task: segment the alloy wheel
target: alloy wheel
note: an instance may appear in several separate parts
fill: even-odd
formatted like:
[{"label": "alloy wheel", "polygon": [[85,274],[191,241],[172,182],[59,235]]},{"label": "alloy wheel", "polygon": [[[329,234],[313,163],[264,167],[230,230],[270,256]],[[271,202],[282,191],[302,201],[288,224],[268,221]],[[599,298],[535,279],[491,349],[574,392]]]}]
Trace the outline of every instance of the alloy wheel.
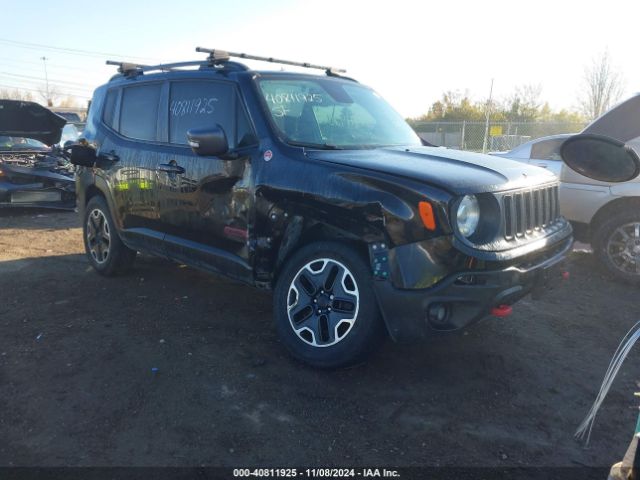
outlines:
[{"label": "alloy wheel", "polygon": [[287,306],[287,312],[290,324],[296,335],[304,342],[315,347],[328,347],[336,344],[344,339],[352,329],[358,315],[359,307],[359,296],[358,287],[353,274],[345,265],[333,259],[321,258],[312,261],[302,267],[294,277],[288,289]]},{"label": "alloy wheel", "polygon": [[606,247],[606,253],[611,263],[619,270],[627,274],[640,275],[640,222],[633,222],[622,225],[615,229],[609,237]]},{"label": "alloy wheel", "polygon": [[88,217],[86,235],[88,248],[92,257],[98,264],[102,264],[106,262],[109,255],[111,240],[109,224],[103,212],[99,209],[93,209]]}]

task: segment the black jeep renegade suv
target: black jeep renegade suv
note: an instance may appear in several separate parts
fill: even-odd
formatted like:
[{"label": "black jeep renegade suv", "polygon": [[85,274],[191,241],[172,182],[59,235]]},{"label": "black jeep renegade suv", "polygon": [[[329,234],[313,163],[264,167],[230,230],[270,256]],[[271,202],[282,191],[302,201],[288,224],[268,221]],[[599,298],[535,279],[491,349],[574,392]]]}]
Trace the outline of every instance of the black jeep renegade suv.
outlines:
[{"label": "black jeep renegade suv", "polygon": [[88,260],[99,273],[112,276],[131,267],[138,251],[155,254],[274,292],[274,319],[281,341],[295,357],[318,367],[337,367],[362,360],[387,334],[399,342],[420,338],[435,330],[457,330],[488,315],[509,312],[509,306],[528,293],[538,293],[561,276],[559,264],[572,243],[571,227],[558,213],[557,178],[543,169],[493,157],[424,145],[402,118],[373,90],[328,68],[325,75],[250,70],[221,51],[212,51],[207,61],[151,67],[122,63],[119,74],[95,91],[84,133],[87,142],[73,146],[72,161],[78,165],[77,194]]}]

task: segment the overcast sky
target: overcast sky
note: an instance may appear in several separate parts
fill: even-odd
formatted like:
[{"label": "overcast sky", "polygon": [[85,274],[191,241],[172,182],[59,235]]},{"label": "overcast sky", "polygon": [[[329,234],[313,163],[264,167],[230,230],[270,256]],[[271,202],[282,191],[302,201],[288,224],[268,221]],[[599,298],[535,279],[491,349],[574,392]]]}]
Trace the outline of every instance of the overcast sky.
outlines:
[{"label": "overcast sky", "polygon": [[396,0],[384,2],[339,0],[199,1],[166,1],[140,2],[116,0],[105,2],[2,0],[3,21],[0,33],[0,87],[15,86],[36,89],[45,83],[41,56],[46,56],[50,81],[61,89],[89,98],[92,89],[105,82],[116,69],[103,65],[107,55],[87,55],[7,42],[21,42],[110,54],[114,58],[165,62],[203,57],[193,51],[197,45],[347,68],[348,74],[377,90],[405,116],[420,116],[445,90],[468,90],[474,100],[486,99],[492,77],[495,81],[494,96],[505,97],[522,84],[542,84],[542,98],[549,101],[553,109],[576,107],[585,65],[606,48],[626,79],[626,95],[640,90],[639,42],[637,37],[640,1],[538,1],[518,2],[501,0],[421,2]]}]

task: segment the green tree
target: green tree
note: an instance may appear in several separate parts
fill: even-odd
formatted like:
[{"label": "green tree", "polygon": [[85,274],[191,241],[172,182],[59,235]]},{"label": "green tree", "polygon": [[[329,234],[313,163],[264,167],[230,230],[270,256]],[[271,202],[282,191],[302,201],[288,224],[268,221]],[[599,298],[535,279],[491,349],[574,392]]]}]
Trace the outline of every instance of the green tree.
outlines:
[{"label": "green tree", "polygon": [[542,103],[540,99],[542,92],[542,85],[528,85],[517,87],[507,100],[506,105],[502,108],[506,121],[529,122],[539,120]]},{"label": "green tree", "polygon": [[433,103],[428,112],[415,120],[421,121],[433,121],[438,120],[443,121],[482,120],[484,113],[484,105],[478,103],[474,103],[469,97],[467,92],[463,93],[456,91],[448,91],[443,93],[441,99]]},{"label": "green tree", "polygon": [[[547,102],[542,102],[542,85],[527,84],[518,87],[502,101],[492,100],[490,119],[491,123],[500,122],[545,122],[568,123],[582,123],[586,120],[579,112],[564,110],[554,111]],[[484,122],[486,111],[486,102],[473,102],[466,91],[463,95],[458,91],[448,91],[442,94],[441,98],[433,103],[426,114],[407,120],[411,125],[422,122],[447,121],[455,122],[466,121]]]}]

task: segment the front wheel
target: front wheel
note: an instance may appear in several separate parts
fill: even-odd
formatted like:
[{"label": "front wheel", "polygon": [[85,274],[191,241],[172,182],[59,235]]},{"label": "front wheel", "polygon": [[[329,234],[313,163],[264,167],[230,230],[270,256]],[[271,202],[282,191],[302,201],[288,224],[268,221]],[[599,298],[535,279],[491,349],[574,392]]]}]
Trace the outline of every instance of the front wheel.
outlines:
[{"label": "front wheel", "polygon": [[640,214],[632,211],[624,211],[614,215],[605,221],[596,229],[593,239],[594,252],[601,263],[617,279],[640,286]]},{"label": "front wheel", "polygon": [[368,264],[355,249],[337,242],[318,242],[304,247],[293,255],[286,263],[277,281],[274,293],[274,314],[279,337],[288,350],[298,359],[315,367],[332,368],[347,366],[361,361],[374,349],[379,346],[384,337],[385,330],[372,287],[373,280]]}]

